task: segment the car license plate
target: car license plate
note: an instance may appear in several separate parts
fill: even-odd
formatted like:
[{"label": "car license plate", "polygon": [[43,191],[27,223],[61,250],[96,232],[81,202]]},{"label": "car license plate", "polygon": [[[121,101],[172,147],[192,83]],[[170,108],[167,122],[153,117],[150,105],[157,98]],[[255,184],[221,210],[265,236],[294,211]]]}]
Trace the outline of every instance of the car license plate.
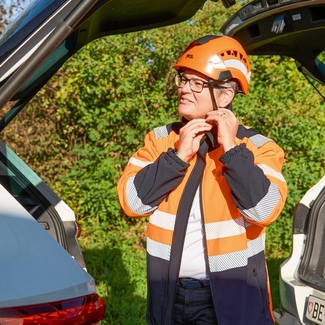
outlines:
[{"label": "car license plate", "polygon": [[309,296],[307,303],[306,314],[306,318],[312,321],[317,324],[321,324],[319,325],[325,324],[325,301],[314,296]]}]

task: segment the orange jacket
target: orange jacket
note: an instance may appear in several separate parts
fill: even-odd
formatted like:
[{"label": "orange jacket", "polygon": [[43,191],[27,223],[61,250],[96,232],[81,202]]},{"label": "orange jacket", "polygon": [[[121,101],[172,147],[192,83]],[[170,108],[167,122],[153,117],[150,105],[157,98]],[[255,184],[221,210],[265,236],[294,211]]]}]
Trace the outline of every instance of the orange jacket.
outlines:
[{"label": "orange jacket", "polygon": [[[281,172],[284,157],[283,150],[271,140],[241,125],[237,133],[237,146],[226,153],[218,146],[212,147],[206,155],[206,164],[201,181],[200,192],[202,217],[204,221],[209,276],[219,325],[250,325],[273,324],[267,274],[264,255],[265,235],[265,227],[277,219],[284,205],[287,193],[287,186]],[[183,244],[184,232],[178,234],[175,225],[177,218],[186,205],[191,206],[191,201],[184,202],[184,194],[191,186],[191,174],[197,159],[196,155],[188,164],[179,159],[174,149],[178,147],[180,122],[153,129],[145,138],[145,145],[132,156],[118,183],[118,194],[120,203],[126,214],[133,217],[150,216],[147,235],[148,279],[148,324],[171,324],[173,309],[173,298],[181,256],[175,253],[175,247]]]}]

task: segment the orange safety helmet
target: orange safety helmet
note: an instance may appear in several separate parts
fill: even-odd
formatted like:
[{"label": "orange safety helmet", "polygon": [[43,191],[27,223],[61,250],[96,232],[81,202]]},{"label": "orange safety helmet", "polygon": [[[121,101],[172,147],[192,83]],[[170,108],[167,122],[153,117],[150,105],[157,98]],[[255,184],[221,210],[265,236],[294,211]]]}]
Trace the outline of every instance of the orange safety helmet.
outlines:
[{"label": "orange safety helmet", "polygon": [[201,73],[216,81],[225,81],[229,79],[235,79],[239,82],[240,91],[246,95],[248,94],[249,85],[251,73],[249,60],[247,55],[243,48],[238,41],[230,37],[219,35],[209,35],[198,39],[191,43],[186,49],[174,67],[179,73],[185,68],[191,69]]}]

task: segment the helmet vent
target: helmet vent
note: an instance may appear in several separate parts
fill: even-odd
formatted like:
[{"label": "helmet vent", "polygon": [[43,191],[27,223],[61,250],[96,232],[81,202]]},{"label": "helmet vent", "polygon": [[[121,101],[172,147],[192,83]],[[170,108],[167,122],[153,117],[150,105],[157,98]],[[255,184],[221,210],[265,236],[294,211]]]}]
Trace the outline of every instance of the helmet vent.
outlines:
[{"label": "helmet vent", "polygon": [[220,72],[220,73],[218,77],[218,80],[221,81],[231,79],[233,79],[233,77],[230,71],[228,70],[227,70]]},{"label": "helmet vent", "polygon": [[247,65],[247,61],[244,55],[241,53],[237,51],[233,50],[227,50],[224,52],[220,53],[220,56],[224,58],[227,57],[235,57],[239,59],[241,61],[246,65]]}]

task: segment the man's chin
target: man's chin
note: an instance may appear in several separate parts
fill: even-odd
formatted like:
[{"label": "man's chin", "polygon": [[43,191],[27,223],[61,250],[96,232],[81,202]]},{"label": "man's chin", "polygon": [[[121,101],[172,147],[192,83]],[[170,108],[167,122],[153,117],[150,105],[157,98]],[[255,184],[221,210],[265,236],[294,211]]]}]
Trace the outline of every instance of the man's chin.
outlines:
[{"label": "man's chin", "polygon": [[182,114],[184,113],[178,111],[179,115],[181,116],[188,121],[194,119],[192,117],[186,114]]},{"label": "man's chin", "polygon": [[178,109],[178,113],[185,118],[189,120],[192,119],[193,119],[193,117],[191,113],[190,113],[188,108],[184,108],[184,106],[179,105]]}]

